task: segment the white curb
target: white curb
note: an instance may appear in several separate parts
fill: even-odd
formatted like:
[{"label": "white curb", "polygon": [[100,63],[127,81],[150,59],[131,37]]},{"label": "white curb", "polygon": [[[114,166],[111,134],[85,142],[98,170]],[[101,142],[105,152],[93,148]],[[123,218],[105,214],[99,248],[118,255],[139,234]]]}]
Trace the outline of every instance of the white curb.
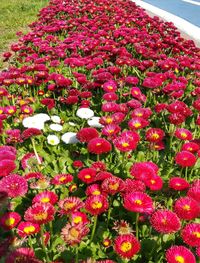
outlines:
[{"label": "white curb", "polygon": [[194,41],[196,45],[200,47],[200,29],[199,27],[192,24],[184,19],[181,18],[168,12],[154,6],[150,4],[144,2],[140,0],[131,0],[141,7],[152,13],[154,15],[158,16],[164,20],[169,22],[173,22],[176,27],[182,32],[188,36],[188,37]]}]

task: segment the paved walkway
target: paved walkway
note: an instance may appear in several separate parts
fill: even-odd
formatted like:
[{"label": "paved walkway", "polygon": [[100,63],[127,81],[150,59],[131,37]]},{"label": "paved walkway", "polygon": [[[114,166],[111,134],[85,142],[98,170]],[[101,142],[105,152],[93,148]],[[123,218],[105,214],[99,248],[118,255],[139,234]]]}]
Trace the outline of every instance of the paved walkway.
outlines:
[{"label": "paved walkway", "polygon": [[143,0],[143,1],[160,8],[175,15],[180,17],[197,26],[200,27],[200,0]]},{"label": "paved walkway", "polygon": [[138,5],[145,9],[151,16],[154,15],[158,16],[162,19],[169,22],[173,22],[176,27],[182,32],[183,37],[194,40],[197,46],[200,47],[200,0],[131,0]]}]

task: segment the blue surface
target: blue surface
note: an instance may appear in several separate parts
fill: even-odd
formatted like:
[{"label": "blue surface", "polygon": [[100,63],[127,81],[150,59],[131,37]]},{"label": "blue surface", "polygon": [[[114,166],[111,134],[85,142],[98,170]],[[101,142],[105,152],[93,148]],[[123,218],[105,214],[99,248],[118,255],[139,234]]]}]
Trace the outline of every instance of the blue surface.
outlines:
[{"label": "blue surface", "polygon": [[[195,5],[181,0],[143,0],[143,1],[166,11],[180,17],[197,26],[200,27],[200,7],[199,5]],[[195,0],[193,1],[200,2],[200,0]]]}]

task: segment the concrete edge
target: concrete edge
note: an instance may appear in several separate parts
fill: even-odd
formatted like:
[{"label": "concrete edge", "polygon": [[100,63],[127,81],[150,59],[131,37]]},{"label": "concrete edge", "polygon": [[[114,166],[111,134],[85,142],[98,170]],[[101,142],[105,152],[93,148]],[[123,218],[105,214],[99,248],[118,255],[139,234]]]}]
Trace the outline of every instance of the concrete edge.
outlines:
[{"label": "concrete edge", "polygon": [[197,47],[200,47],[200,28],[183,19],[179,17],[152,5],[148,3],[146,3],[140,0],[131,0],[132,2],[136,2],[135,3],[149,12],[150,12],[150,15],[155,15],[168,22],[173,22],[174,25],[180,30],[184,37],[189,38],[194,41]]}]

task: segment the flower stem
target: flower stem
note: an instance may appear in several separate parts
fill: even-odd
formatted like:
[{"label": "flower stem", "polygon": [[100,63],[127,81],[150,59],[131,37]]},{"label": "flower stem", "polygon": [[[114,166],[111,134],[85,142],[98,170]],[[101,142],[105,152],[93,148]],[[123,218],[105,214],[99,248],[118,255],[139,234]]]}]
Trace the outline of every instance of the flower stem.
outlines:
[{"label": "flower stem", "polygon": [[94,216],[94,222],[91,236],[90,240],[90,244],[91,243],[94,237],[95,232],[97,223],[98,216],[96,216],[98,215]]},{"label": "flower stem", "polygon": [[139,236],[139,229],[138,225],[139,221],[139,213],[136,213],[136,237],[138,240]]},{"label": "flower stem", "polygon": [[75,259],[75,263],[78,263],[79,261],[79,248],[77,244],[75,251],[76,252]]},{"label": "flower stem", "polygon": [[33,247],[31,236],[28,237],[28,242],[31,249],[34,250]]},{"label": "flower stem", "polygon": [[41,225],[40,232],[41,238],[41,242],[42,248],[45,254],[46,260],[47,263],[51,262],[50,261],[46,248],[44,242],[44,227],[45,226]]},{"label": "flower stem", "polygon": [[35,142],[33,138],[31,138],[31,140],[34,152],[38,163],[40,166],[41,162],[39,156],[36,149]]}]

